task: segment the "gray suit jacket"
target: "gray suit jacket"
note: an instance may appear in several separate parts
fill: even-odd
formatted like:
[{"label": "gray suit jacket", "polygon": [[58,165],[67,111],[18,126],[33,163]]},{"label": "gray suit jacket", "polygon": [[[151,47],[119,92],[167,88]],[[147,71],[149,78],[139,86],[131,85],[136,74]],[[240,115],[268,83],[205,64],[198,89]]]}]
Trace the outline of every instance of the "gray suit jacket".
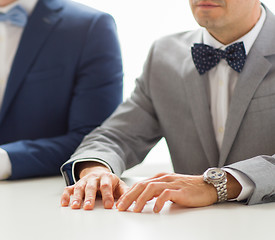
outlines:
[{"label": "gray suit jacket", "polygon": [[267,8],[267,19],[258,37],[249,53],[243,70],[240,74],[232,97],[221,152],[218,151],[213,128],[209,103],[207,74],[200,76],[193,63],[191,53],[191,46],[196,42],[202,42],[202,30],[182,33],[166,37],[155,42],[151,50],[142,75],[137,81],[136,88],[131,97],[117,109],[115,113],[100,127],[87,136],[72,157],[63,167],[64,172],[72,162],[79,159],[97,158],[103,160],[110,165],[115,174],[120,175],[124,170],[141,162],[149,151],[162,137],[166,139],[170,152],[175,172],[186,174],[202,174],[207,168],[215,166],[226,166],[244,173],[255,183],[255,189],[248,202],[250,204],[275,201],[275,160],[272,156],[275,152],[275,17]]}]

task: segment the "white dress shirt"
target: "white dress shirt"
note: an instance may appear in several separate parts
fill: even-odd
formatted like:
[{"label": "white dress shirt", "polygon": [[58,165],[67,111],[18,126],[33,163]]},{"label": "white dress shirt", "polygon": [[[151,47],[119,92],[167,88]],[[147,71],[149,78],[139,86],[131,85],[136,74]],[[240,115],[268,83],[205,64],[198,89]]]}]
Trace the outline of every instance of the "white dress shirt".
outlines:
[{"label": "white dress shirt", "polygon": [[[210,105],[213,124],[214,128],[217,144],[220,151],[222,145],[224,134],[228,111],[230,104],[231,98],[235,88],[239,75],[239,73],[233,70],[228,64],[225,59],[221,59],[218,65],[211,69],[208,73],[209,82],[210,98]],[[244,43],[246,54],[248,54],[260,31],[262,27],[266,17],[266,13],[265,9],[261,5],[261,16],[256,25],[245,35],[239,39],[232,43],[228,45],[224,45],[211,36],[208,31],[204,28],[203,37],[203,43],[212,46],[212,47],[224,50],[228,46],[234,43],[242,41]],[[252,193],[254,186],[250,179],[243,174],[237,171],[228,168],[224,168],[225,170],[236,178],[242,186],[242,191],[236,200],[242,200],[246,199]]]},{"label": "white dress shirt", "polygon": [[[1,65],[0,72],[0,111],[1,109],[2,103],[7,83],[13,61],[15,55],[24,29],[20,27],[13,25],[8,22],[0,22],[0,67]],[[0,180],[7,179],[11,174],[11,165],[9,157],[6,151],[0,148]],[[4,7],[0,7],[0,13],[5,13],[7,12],[16,5],[21,5],[26,11],[29,16],[32,12],[38,0],[18,0]]]}]

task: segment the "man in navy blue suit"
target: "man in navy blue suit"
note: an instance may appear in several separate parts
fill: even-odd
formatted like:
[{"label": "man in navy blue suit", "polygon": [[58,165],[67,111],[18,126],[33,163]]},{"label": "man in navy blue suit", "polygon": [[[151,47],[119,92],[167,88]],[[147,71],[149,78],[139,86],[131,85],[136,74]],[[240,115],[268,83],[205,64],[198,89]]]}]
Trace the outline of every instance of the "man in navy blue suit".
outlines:
[{"label": "man in navy blue suit", "polygon": [[116,27],[112,17],[107,14],[67,0],[0,0],[0,179],[16,179],[59,174],[61,165],[69,158],[81,141],[83,136],[102,123],[115,109],[122,99],[122,63],[120,49],[116,33]]}]

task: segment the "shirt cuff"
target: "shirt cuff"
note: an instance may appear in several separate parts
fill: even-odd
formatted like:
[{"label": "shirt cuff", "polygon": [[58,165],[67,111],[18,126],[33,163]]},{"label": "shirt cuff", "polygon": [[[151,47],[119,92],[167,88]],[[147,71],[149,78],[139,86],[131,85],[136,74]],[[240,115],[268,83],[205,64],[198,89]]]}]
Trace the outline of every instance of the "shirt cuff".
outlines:
[{"label": "shirt cuff", "polygon": [[102,164],[108,168],[111,172],[113,172],[112,169],[109,164],[108,164],[104,161],[100,159],[94,158],[88,159],[84,158],[86,159],[80,159],[73,162],[72,169],[72,175],[74,183],[75,183],[80,179],[76,178],[75,173],[75,166],[77,163],[84,162],[97,162]]},{"label": "shirt cuff", "polygon": [[254,183],[243,173],[242,172],[225,167],[226,168],[223,168],[226,172],[230,174],[239,182],[242,187],[242,189],[238,197],[234,199],[231,199],[231,201],[235,200],[240,201],[246,200],[252,195],[254,188]]},{"label": "shirt cuff", "polygon": [[4,149],[0,148],[0,180],[4,180],[10,177],[11,175],[12,169],[10,159],[7,152]]}]

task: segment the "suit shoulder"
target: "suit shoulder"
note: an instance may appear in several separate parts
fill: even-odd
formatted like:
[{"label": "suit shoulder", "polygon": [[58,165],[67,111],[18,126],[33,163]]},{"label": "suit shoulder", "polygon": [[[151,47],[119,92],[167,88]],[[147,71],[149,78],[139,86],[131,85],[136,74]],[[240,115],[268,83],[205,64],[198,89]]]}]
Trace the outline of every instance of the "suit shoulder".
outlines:
[{"label": "suit shoulder", "polygon": [[67,17],[71,18],[77,21],[80,20],[82,21],[86,19],[87,20],[95,20],[100,18],[104,18],[113,20],[113,18],[110,14],[96,9],[86,5],[79,3],[71,1],[66,1],[66,3],[64,7],[64,16]]},{"label": "suit shoulder", "polygon": [[173,63],[177,63],[182,62],[182,60],[186,57],[190,55],[190,52],[191,48],[195,42],[198,42],[202,40],[202,29],[197,29],[199,30],[192,31],[188,31],[174,34],[163,37],[155,41],[152,46],[149,53],[148,61],[155,62],[156,62],[158,65],[161,59],[165,62],[165,64],[168,62]]},{"label": "suit shoulder", "polygon": [[172,46],[177,46],[186,47],[190,48],[193,44],[197,42],[201,42],[202,38],[202,29],[196,29],[198,30],[187,31],[173,34],[165,36],[155,41],[154,45],[158,48],[158,47],[162,47],[162,48],[166,46],[170,48]]}]

